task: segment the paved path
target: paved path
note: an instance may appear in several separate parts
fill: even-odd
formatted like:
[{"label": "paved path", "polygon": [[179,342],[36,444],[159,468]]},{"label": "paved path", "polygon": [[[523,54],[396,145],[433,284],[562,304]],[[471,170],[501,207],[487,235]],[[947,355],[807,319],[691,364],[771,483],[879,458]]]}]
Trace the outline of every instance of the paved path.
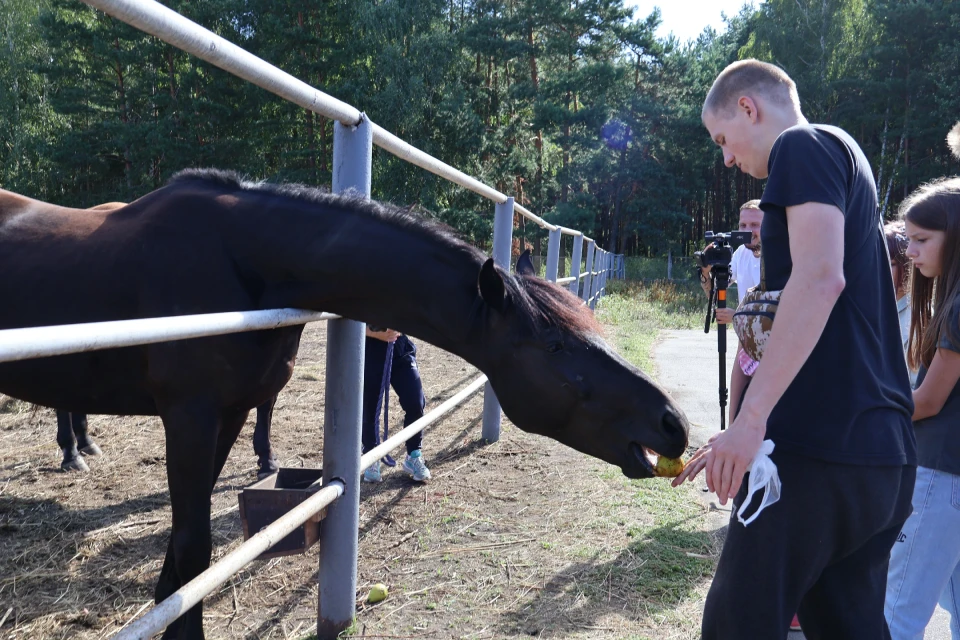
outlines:
[{"label": "paved path", "polygon": [[[717,334],[712,326],[710,334],[705,334],[701,331],[668,331],[664,333],[660,342],[655,346],[653,355],[659,381],[684,409],[691,424],[691,444],[698,447],[719,429],[719,383]],[[948,614],[939,606],[925,633],[924,640],[951,640]],[[728,343],[726,373],[728,387],[730,371],[733,365],[733,344],[732,331],[728,331]],[[803,633],[790,633],[788,640],[804,640]]]}]

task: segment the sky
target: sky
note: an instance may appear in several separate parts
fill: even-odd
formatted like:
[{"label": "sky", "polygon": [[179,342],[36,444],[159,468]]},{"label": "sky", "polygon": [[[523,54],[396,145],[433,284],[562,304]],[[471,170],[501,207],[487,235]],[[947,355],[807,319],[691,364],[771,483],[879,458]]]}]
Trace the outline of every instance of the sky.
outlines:
[{"label": "sky", "polygon": [[759,4],[761,0],[710,0],[625,0],[625,5],[635,8],[634,18],[642,19],[650,14],[655,6],[660,6],[662,23],[657,33],[659,37],[665,37],[672,32],[682,42],[696,38],[708,24],[719,32],[725,30],[725,24],[721,18],[721,11],[731,16],[736,14],[745,3]]}]

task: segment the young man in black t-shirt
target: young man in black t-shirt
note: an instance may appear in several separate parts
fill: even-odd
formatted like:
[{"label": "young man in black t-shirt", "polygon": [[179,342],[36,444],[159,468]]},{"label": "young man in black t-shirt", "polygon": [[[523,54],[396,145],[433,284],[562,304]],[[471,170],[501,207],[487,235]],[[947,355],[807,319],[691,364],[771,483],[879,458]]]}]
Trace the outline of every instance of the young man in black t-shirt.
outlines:
[{"label": "young man in black t-shirt", "polygon": [[894,295],[871,169],[857,143],[839,128],[809,124],[801,113],[795,83],[777,66],[746,59],[728,66],[716,79],[703,106],[702,122],[723,152],[726,165],[767,181],[762,199],[763,290],[783,290],[770,338],[736,420],[693,456],[675,485],[705,472],[707,483],[724,505],[732,497],[735,513],[746,496],[745,473],[766,438],[776,445],[771,457],[782,481],[781,497],[746,527],[733,517],[702,620],[704,640],[783,640],[795,609],[808,639],[881,640],[891,638],[882,614],[889,550],[909,513],[917,460],[911,422],[912,398],[901,343]]}]

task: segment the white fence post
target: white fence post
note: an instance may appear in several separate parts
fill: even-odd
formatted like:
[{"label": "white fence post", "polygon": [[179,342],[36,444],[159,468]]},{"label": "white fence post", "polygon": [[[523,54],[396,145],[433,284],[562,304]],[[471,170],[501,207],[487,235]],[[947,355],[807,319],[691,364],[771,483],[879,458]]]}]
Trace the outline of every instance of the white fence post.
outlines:
[{"label": "white fence post", "polygon": [[575,295],[579,295],[579,290],[582,254],[583,235],[575,235],[573,241],[571,260],[571,264],[569,276],[575,278],[569,285],[570,291]]},{"label": "white fence post", "polygon": [[557,280],[559,267],[559,254],[562,236],[561,228],[558,227],[549,231],[548,250],[546,270],[545,276],[547,280],[554,282]]},{"label": "white fence post", "polygon": [[593,239],[588,240],[587,254],[584,266],[584,274],[583,287],[581,296],[585,303],[589,304],[592,293],[592,284],[593,280],[592,271],[593,264],[596,248],[596,244]]},{"label": "white fence post", "polygon": [[[495,210],[493,246],[492,256],[496,265],[509,272],[511,267],[511,255],[514,212],[514,198],[510,197],[504,202],[496,205]],[[491,385],[488,381],[484,388],[484,401],[481,437],[487,442],[496,442],[500,439],[501,417],[501,408]]]},{"label": "white fence post", "polygon": [[603,294],[604,282],[604,269],[606,252],[599,247],[595,255],[595,270],[597,273],[595,284],[594,299],[594,306],[598,303]]},{"label": "white fence post", "polygon": [[[340,633],[352,624],[355,614],[355,596],[357,580],[359,510],[359,490],[365,323],[340,319],[328,321],[323,454],[323,484],[339,479],[345,486],[344,494],[330,509],[326,518],[322,520],[319,545],[319,576],[317,634],[318,640],[335,640]],[[333,192],[339,193],[352,188],[369,197],[371,191],[372,127],[368,119],[363,117],[356,127],[334,122]]]},{"label": "white fence post", "polygon": [[594,250],[590,254],[591,261],[588,267],[590,274],[590,281],[587,296],[587,303],[590,308],[593,309],[595,305],[595,301],[594,297],[597,285],[598,276],[594,275],[597,260],[599,259],[600,251],[599,247],[594,246]]}]

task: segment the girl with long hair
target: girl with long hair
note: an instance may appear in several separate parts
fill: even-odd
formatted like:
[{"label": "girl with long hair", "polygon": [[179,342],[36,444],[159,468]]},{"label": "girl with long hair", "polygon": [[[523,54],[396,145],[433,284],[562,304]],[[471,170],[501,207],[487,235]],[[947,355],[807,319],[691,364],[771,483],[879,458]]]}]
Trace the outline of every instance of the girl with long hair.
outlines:
[{"label": "girl with long hair", "polygon": [[909,196],[900,207],[908,242],[906,254],[911,260],[911,315],[907,358],[910,368],[918,371],[917,386],[913,393],[915,407],[913,416],[919,461],[913,498],[913,511],[892,548],[887,585],[885,613],[893,640],[920,640],[938,602],[950,613],[952,640],[960,640],[960,465],[960,295],[960,176],[926,184]]}]

